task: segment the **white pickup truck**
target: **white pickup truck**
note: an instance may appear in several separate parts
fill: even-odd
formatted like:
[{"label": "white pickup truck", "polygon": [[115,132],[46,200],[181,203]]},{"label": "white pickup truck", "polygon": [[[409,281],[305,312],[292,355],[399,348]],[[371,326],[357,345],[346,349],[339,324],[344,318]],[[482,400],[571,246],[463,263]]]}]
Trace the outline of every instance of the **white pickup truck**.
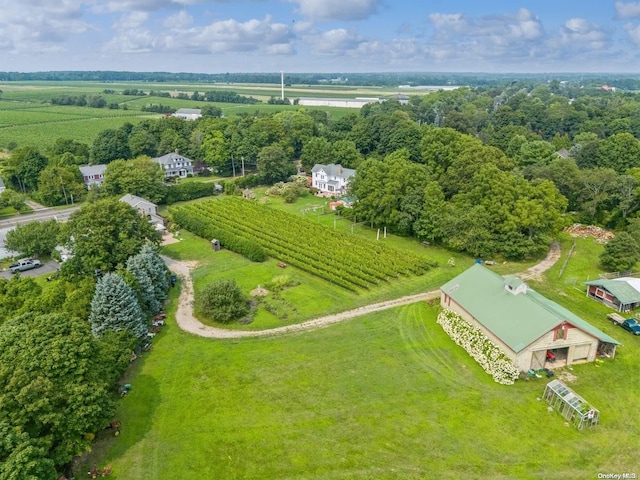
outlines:
[{"label": "white pickup truck", "polygon": [[43,266],[40,261],[36,259],[22,259],[14,264],[10,265],[9,269],[12,274],[29,270]]}]

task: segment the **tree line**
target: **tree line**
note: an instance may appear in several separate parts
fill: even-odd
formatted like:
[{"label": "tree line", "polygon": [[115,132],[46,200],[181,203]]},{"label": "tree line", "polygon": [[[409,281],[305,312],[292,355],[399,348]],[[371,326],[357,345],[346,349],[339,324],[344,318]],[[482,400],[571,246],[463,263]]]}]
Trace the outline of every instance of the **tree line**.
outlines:
[{"label": "tree line", "polygon": [[112,423],[119,396],[119,382],[132,357],[148,340],[150,319],[160,311],[169,287],[168,271],[155,247],[160,239],[157,232],[135,209],[115,199],[107,199],[88,204],[72,215],[68,223],[43,222],[20,226],[11,232],[13,246],[24,251],[36,248],[52,251],[52,245],[65,244],[74,257],[63,264],[59,276],[44,284],[17,274],[10,279],[0,279],[0,439],[0,478],[53,479],[68,471],[73,458],[90,447],[95,434]]},{"label": "tree line", "polygon": [[[537,85],[518,80],[505,87],[464,88],[411,97],[406,105],[394,100],[366,105],[358,112],[334,119],[324,111],[303,109],[266,114],[258,112],[228,117],[209,117],[189,122],[170,117],[144,121],[101,132],[91,145],[79,150],[95,164],[146,156],[152,157],[176,150],[222,175],[237,175],[244,170],[258,173],[260,183],[270,184],[287,179],[295,170],[292,162],[298,160],[307,173],[315,163],[338,163],[358,170],[354,184],[359,201],[356,209],[361,219],[406,235],[413,235],[478,255],[499,252],[515,259],[535,253],[559,227],[558,221],[548,222],[542,229],[524,217],[537,218],[539,209],[551,206],[551,217],[570,211],[575,220],[621,230],[638,214],[640,171],[640,105],[637,94],[593,88],[579,88],[573,83],[554,80]],[[10,183],[20,191],[33,190],[38,181],[39,163],[16,161],[9,159]],[[458,238],[448,231],[464,216],[472,215],[484,241]],[[425,211],[432,194],[446,203],[444,230],[433,223]],[[398,176],[391,189],[385,179],[389,174]],[[62,175],[47,175],[41,180],[52,183]],[[401,183],[405,176],[412,177],[409,186]],[[497,232],[496,221],[508,226]],[[64,140],[63,144],[78,150],[78,146]],[[375,192],[389,192],[375,199]],[[503,247],[508,238],[511,246]]]}]

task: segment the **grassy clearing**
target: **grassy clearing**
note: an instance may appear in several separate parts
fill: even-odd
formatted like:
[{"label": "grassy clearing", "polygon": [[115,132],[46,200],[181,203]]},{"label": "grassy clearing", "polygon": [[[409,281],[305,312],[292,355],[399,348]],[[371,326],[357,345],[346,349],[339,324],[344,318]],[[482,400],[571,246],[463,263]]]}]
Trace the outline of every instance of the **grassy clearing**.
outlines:
[{"label": "grassy clearing", "polygon": [[579,378],[574,387],[602,411],[603,424],[583,433],[564,426],[561,416],[547,412],[545,402],[537,400],[544,388],[544,380],[519,383],[512,387],[498,386],[459,348],[453,344],[434,321],[438,309],[419,304],[354,319],[329,328],[286,337],[232,341],[214,341],[193,337],[178,330],[172,319],[151,352],[132,371],[133,392],[123,400],[118,416],[124,425],[119,438],[98,444],[94,455],[86,459],[84,465],[114,463],[114,479],[204,478],[389,479],[420,479],[435,476],[475,478],[591,478],[599,472],[635,470],[633,434],[640,425],[633,410],[618,407],[638,398],[630,387],[638,378],[630,355],[623,355],[597,369],[594,365],[575,366],[572,373]]},{"label": "grassy clearing", "polygon": [[[632,472],[637,467],[634,436],[640,425],[634,406],[638,400],[637,385],[640,380],[635,360],[640,352],[640,341],[620,330],[615,336],[625,343],[616,356],[600,366],[592,364],[577,365],[566,371],[577,377],[571,386],[601,411],[602,425],[583,432],[564,426],[564,420],[540,400],[547,379],[519,382],[510,388],[496,384],[434,323],[439,307],[417,304],[356,318],[324,329],[281,337],[219,341],[191,336],[179,330],[173,319],[174,301],[165,328],[152,351],[134,365],[127,379],[135,388],[123,401],[117,417],[124,423],[120,438],[102,437],[80,468],[113,463],[115,479],[203,478],[372,479],[421,479],[435,476],[475,478],[594,478],[598,472]],[[228,252],[211,252],[208,242],[183,232],[184,241],[164,247],[165,253],[180,259],[196,259],[202,263],[195,273],[196,286],[213,278],[233,276],[246,288],[281,271],[268,263],[256,265]],[[573,288],[579,283],[556,278],[562,261],[535,287],[578,313],[591,312],[597,316],[602,307]],[[295,302],[306,314],[325,309],[325,298],[344,307],[362,300],[320,281],[301,292]],[[580,240],[565,273],[567,279],[596,275],[595,258],[602,247],[589,240]],[[423,286],[438,285],[472,262],[461,259],[456,269],[435,269],[441,277],[426,277]],[[603,316],[585,319],[606,328]],[[565,256],[570,240],[562,241]],[[267,318],[255,322],[269,325]]]}]

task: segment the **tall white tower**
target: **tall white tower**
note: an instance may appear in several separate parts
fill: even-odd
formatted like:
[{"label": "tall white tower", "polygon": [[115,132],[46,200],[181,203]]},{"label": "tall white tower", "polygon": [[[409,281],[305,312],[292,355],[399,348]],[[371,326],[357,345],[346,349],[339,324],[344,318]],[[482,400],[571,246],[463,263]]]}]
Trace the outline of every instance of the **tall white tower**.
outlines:
[{"label": "tall white tower", "polygon": [[284,103],[285,98],[284,91],[284,74],[282,70],[281,73],[281,99]]}]

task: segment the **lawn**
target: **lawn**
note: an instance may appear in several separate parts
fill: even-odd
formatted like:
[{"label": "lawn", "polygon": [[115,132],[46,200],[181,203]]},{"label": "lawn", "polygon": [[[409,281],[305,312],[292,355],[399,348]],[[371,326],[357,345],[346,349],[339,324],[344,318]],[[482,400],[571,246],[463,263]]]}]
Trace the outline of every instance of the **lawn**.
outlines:
[{"label": "lawn", "polygon": [[[564,425],[564,420],[540,400],[547,379],[519,382],[511,387],[496,385],[434,322],[439,308],[419,303],[358,318],[319,330],[281,337],[219,341],[191,336],[179,330],[173,319],[177,289],[174,290],[167,326],[152,351],[134,363],[126,381],[134,385],[131,394],[124,398],[117,416],[123,425],[120,437],[100,436],[93,453],[85,458],[82,466],[114,464],[114,479],[214,478],[271,479],[420,479],[434,476],[476,478],[597,478],[598,472],[634,472],[637,466],[635,433],[640,429],[636,410],[639,376],[634,359],[640,352],[640,341],[620,329],[609,332],[624,343],[615,358],[600,365],[574,365],[569,372],[577,378],[570,386],[601,411],[602,424],[583,432]],[[596,275],[595,257],[602,247],[589,240],[580,240],[561,280],[557,278],[564,257],[543,282],[533,285],[578,313],[591,313],[590,321],[602,328],[607,326],[599,304],[586,298],[579,290],[582,277]],[[229,252],[211,252],[209,244],[183,233],[184,241],[166,247],[164,252],[181,259],[199,259],[203,266],[195,272],[196,287],[208,278],[233,275],[243,285],[271,276],[269,263],[256,266]],[[320,281],[297,299],[307,314],[323,307],[324,296],[343,303],[349,295]],[[456,272],[438,269],[443,278]],[[565,238],[562,243],[565,255],[570,242]],[[424,285],[442,281],[434,277]]]}]

